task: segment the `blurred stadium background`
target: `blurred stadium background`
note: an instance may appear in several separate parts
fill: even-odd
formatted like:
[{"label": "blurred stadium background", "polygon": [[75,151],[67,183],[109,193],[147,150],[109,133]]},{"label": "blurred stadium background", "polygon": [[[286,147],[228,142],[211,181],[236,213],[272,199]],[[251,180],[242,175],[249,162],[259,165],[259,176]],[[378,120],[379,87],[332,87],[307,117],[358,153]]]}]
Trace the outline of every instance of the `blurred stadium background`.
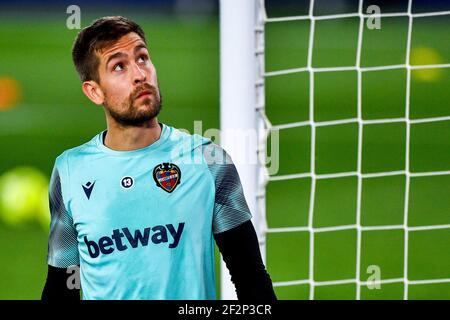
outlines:
[{"label": "blurred stadium background", "polygon": [[[81,92],[79,80],[71,61],[71,45],[78,31],[66,29],[66,8],[73,3],[65,1],[46,1],[44,5],[31,1],[0,1],[0,265],[0,299],[38,299],[45,280],[48,225],[46,187],[54,160],[63,150],[83,143],[105,128],[103,111],[89,102]],[[218,2],[210,0],[97,1],[95,5],[88,1],[80,0],[82,28],[99,16],[120,14],[133,19],[144,27],[157,71],[164,100],[160,121],[193,131],[194,120],[203,120],[203,129],[219,128],[219,39]],[[308,120],[309,99],[314,98],[316,122],[356,117],[357,107],[357,76],[355,71],[319,73],[315,79],[315,96],[310,98],[308,73],[296,73],[266,79],[266,113],[274,125]],[[364,119],[405,118],[406,84],[406,69],[374,71],[363,77],[362,112]],[[405,174],[363,179],[361,222],[366,226],[403,224],[405,185]],[[450,229],[410,232],[408,256],[409,280],[450,279]],[[405,171],[405,121],[386,124],[370,125],[364,129],[362,172]],[[450,175],[411,177],[408,225],[450,225]],[[316,22],[313,66],[330,67],[354,65],[359,23],[358,17]],[[356,229],[317,234],[314,256],[314,280],[325,281],[355,278]],[[309,21],[288,21],[266,25],[266,71],[305,67],[308,49]],[[344,177],[317,181],[314,211],[314,228],[355,224],[357,177]],[[286,282],[308,278],[309,232],[270,233],[267,238],[267,266],[274,282]],[[450,171],[450,121],[411,124],[410,172]],[[267,190],[267,220],[270,228],[307,225],[311,178],[269,182]],[[410,119],[450,116],[450,68],[412,70],[410,97]],[[316,164],[317,174],[354,171],[357,164],[357,124],[345,124],[317,129]],[[362,67],[405,64],[408,17],[383,18],[380,30],[365,30],[361,56]],[[404,269],[404,230],[381,230],[362,232],[361,281],[367,281],[366,269],[370,265],[380,265],[382,279],[402,278]],[[415,18],[412,36],[411,65],[450,64],[450,16]],[[308,172],[310,163],[310,127],[300,127],[280,130],[280,175]],[[450,282],[410,285],[409,299],[450,299]],[[307,15],[309,0],[266,1],[268,16]],[[355,299],[356,284],[318,286],[315,290],[315,299]],[[403,299],[403,282],[382,285],[380,290],[361,289],[361,299]],[[315,15],[356,12],[357,1],[316,1]],[[288,286],[276,286],[280,299],[309,299],[309,284],[299,284]],[[416,12],[450,10],[448,1],[413,1]],[[377,3],[383,12],[406,12],[407,1],[373,1],[364,1],[364,6]]]}]

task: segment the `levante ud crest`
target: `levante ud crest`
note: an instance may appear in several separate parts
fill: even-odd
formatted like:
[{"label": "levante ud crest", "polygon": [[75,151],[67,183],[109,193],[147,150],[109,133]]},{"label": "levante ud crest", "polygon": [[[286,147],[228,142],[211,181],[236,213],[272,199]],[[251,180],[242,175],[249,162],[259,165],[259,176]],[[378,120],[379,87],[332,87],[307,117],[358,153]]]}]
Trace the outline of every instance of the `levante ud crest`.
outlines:
[{"label": "levante ud crest", "polygon": [[173,192],[178,185],[180,184],[181,180],[181,171],[178,166],[172,163],[163,163],[156,166],[153,171],[153,177],[155,181],[157,186],[161,188],[165,191],[169,193]]}]

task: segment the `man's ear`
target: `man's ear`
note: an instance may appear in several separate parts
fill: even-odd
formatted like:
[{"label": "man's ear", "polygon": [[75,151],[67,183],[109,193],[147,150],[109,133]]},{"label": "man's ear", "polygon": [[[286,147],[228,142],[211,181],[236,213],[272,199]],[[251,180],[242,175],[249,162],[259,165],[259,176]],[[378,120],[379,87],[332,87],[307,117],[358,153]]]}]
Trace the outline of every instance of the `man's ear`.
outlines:
[{"label": "man's ear", "polygon": [[104,95],[98,83],[92,80],[87,81],[83,82],[82,86],[82,90],[84,93],[91,101],[97,105],[102,105],[104,101]]}]

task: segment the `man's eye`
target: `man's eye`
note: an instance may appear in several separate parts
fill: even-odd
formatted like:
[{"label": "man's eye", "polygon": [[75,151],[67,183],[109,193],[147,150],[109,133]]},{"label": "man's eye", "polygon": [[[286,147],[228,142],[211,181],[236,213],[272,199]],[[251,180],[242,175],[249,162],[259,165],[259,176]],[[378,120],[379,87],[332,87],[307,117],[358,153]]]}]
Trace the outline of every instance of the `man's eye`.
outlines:
[{"label": "man's eye", "polygon": [[122,71],[123,69],[123,64],[121,63],[119,63],[117,64],[113,67],[114,72],[115,71]]},{"label": "man's eye", "polygon": [[139,62],[145,62],[147,60],[147,56],[143,55],[141,55],[138,59]]}]

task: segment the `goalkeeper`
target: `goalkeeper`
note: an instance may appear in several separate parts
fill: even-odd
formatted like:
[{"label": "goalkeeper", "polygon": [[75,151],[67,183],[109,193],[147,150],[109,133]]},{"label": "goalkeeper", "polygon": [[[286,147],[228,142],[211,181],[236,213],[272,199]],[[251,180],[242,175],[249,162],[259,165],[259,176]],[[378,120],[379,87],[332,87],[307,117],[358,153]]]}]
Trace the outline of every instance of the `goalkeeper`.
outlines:
[{"label": "goalkeeper", "polygon": [[48,273],[41,299],[80,299],[80,289],[69,289],[69,267],[79,266],[83,299],[215,299],[214,244],[215,240],[230,272],[238,298],[271,301],[276,299],[270,278],[262,261],[257,238],[236,168],[224,150],[209,140],[197,135],[189,135],[156,120],[162,105],[155,67],[149,55],[143,30],[135,23],[123,17],[103,17],[79,33],[73,47],[73,60],[81,79],[83,93],[95,104],[103,107],[108,128],[83,145],[65,151],[56,159],[51,177],[49,195],[51,222],[48,245]]}]

